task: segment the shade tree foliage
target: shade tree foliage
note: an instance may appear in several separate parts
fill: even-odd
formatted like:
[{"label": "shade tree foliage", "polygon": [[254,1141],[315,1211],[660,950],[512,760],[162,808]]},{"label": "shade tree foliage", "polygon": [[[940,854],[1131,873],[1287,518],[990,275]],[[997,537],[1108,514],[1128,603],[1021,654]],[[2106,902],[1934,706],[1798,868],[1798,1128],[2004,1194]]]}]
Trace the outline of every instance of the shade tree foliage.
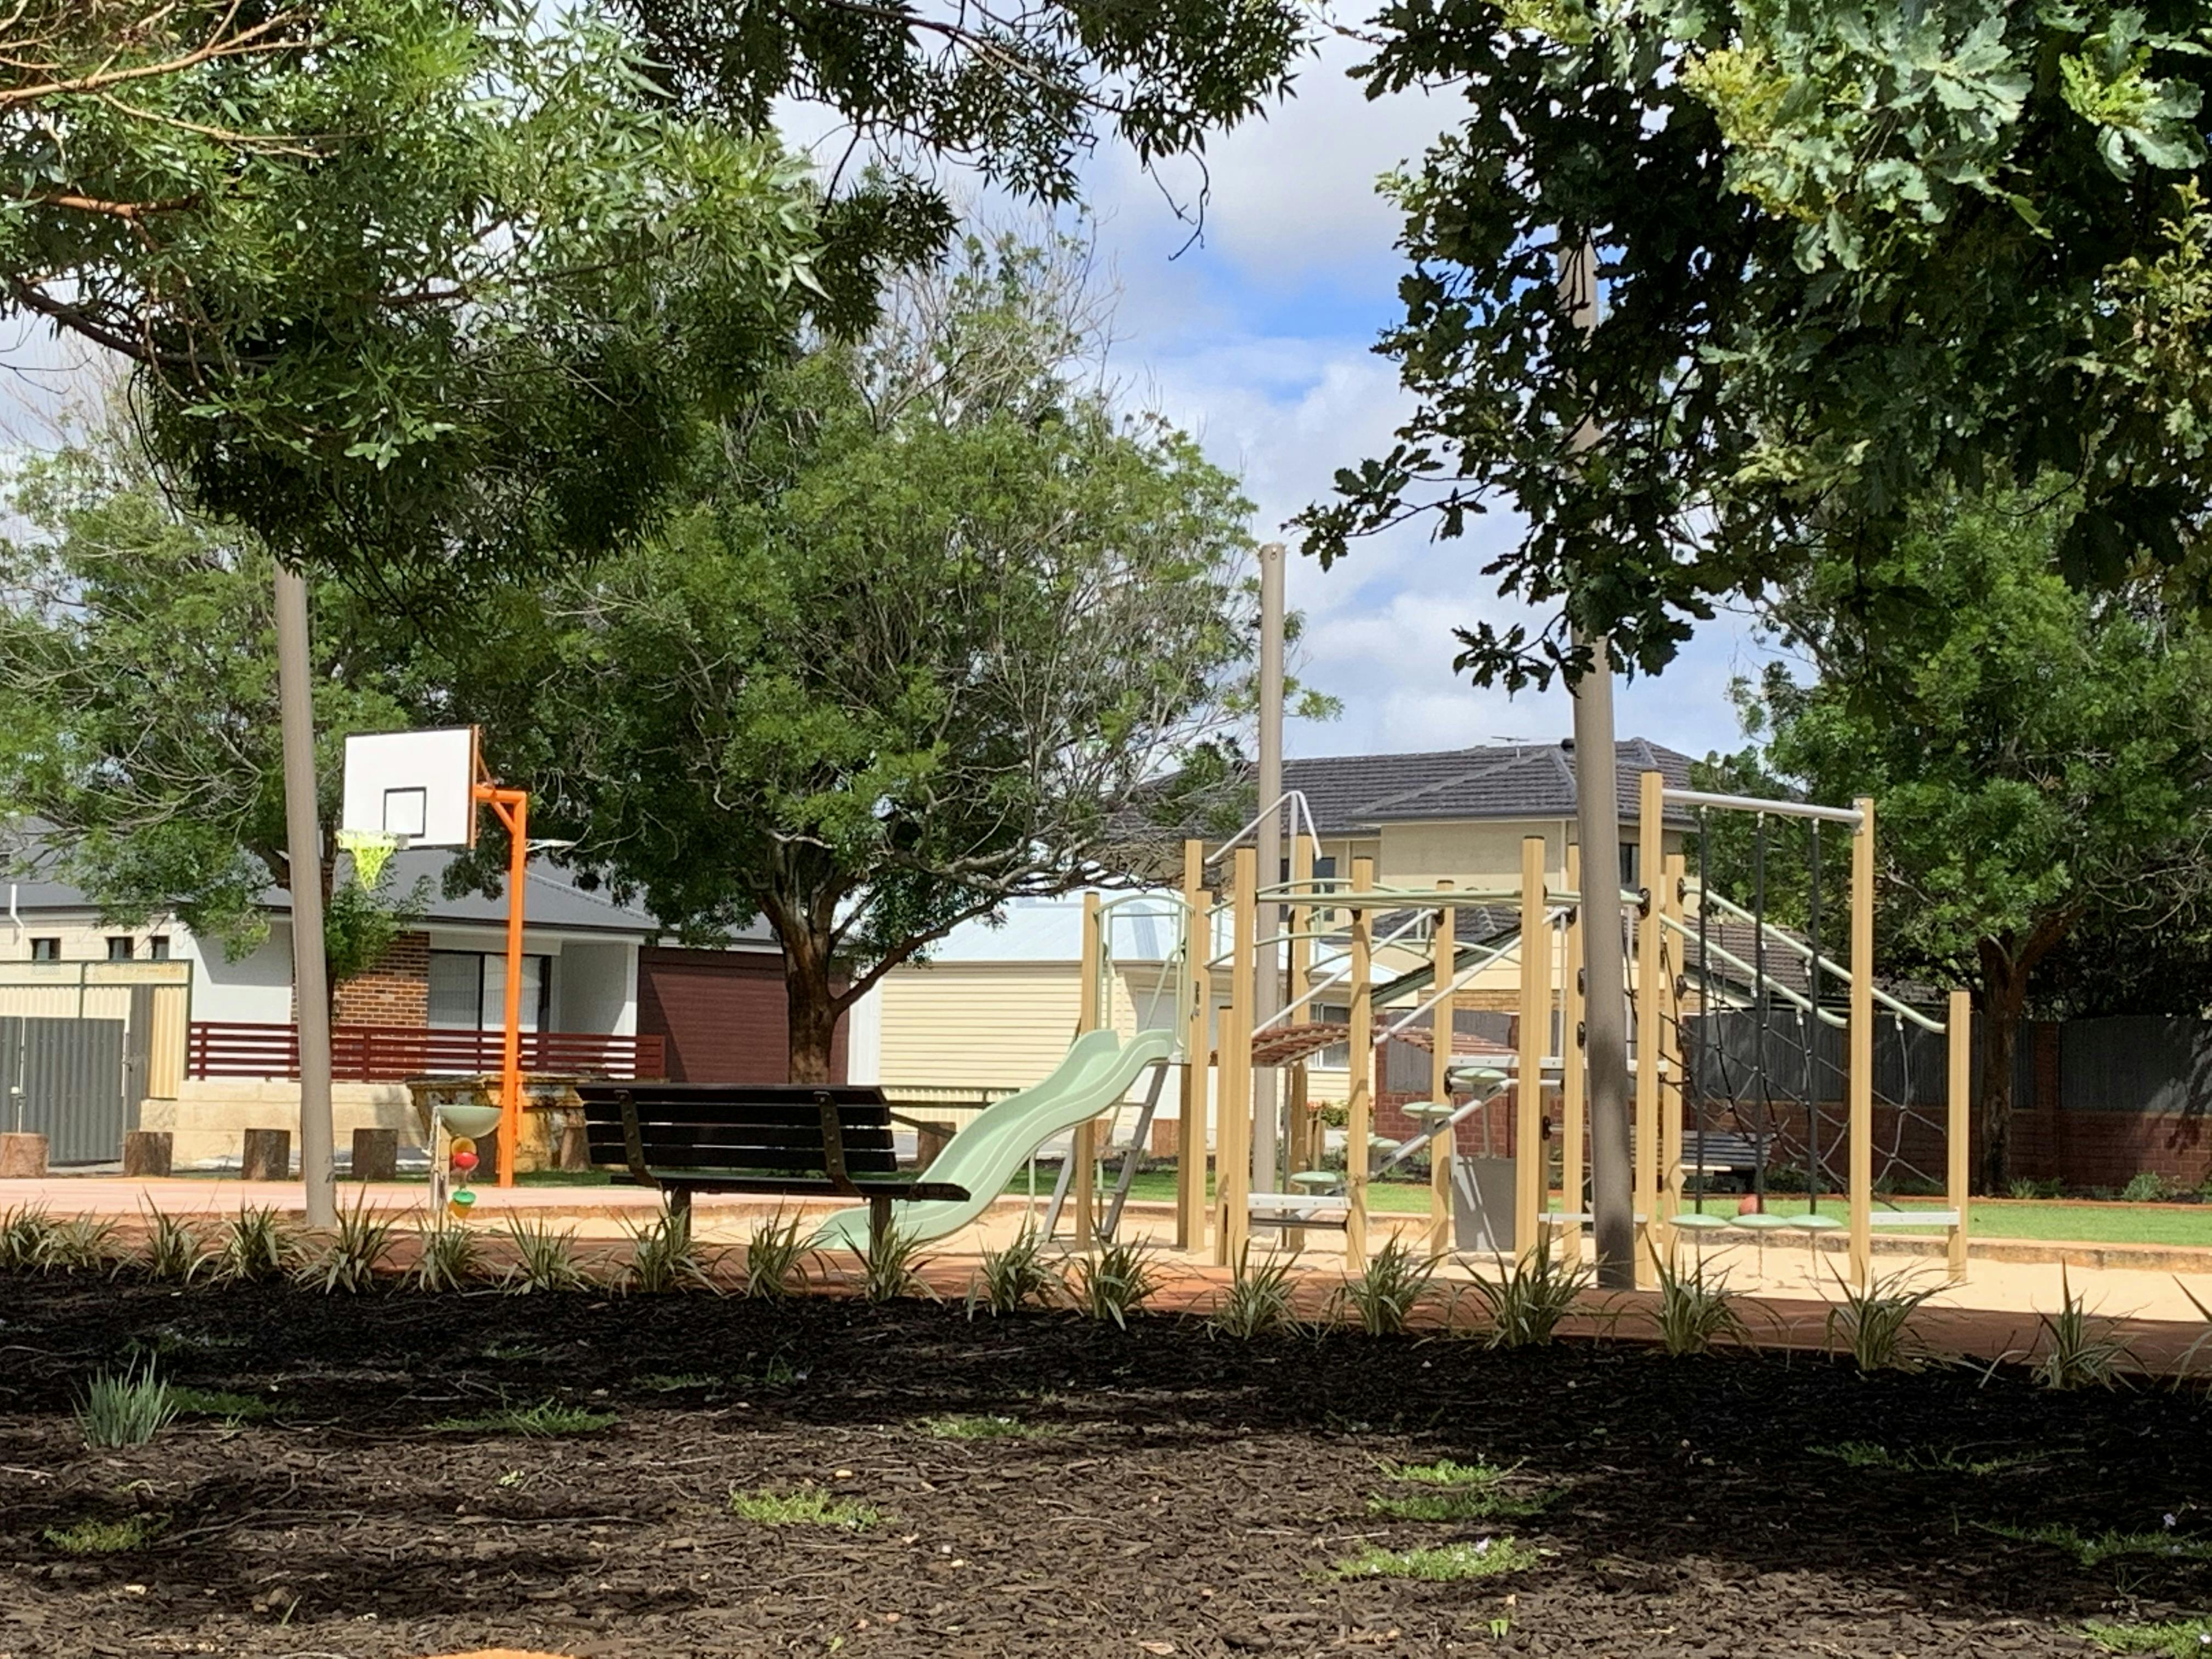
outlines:
[{"label": "shade tree foliage", "polygon": [[[2201,189],[2211,38],[2195,0],[1938,0],[1904,8],[1872,0],[1389,0],[1367,31],[1375,52],[1359,73],[1371,94],[1428,87],[1458,100],[1456,124],[1388,186],[1404,214],[1404,318],[1382,337],[1416,404],[1391,449],[1340,473],[1336,496],[1307,514],[1307,547],[1326,561],[1346,556],[1358,538],[1414,516],[1456,539],[1476,514],[1510,505],[1527,523],[1486,568],[1504,592],[1550,613],[1547,624],[1468,627],[1461,665],[1513,687],[1582,666],[1570,629],[1609,639],[1619,663],[1656,672],[1721,600],[1797,581],[1812,559],[1864,554],[1858,599],[1869,622],[1899,614],[1875,577],[1923,499],[2060,481],[2055,555],[2075,581],[2124,589],[2148,562],[2190,604],[2212,596],[2197,528],[2212,500],[2212,382],[2203,343],[2211,302],[2212,208]],[[1603,304],[1590,332],[1556,281],[1561,259],[1593,247]]]}]

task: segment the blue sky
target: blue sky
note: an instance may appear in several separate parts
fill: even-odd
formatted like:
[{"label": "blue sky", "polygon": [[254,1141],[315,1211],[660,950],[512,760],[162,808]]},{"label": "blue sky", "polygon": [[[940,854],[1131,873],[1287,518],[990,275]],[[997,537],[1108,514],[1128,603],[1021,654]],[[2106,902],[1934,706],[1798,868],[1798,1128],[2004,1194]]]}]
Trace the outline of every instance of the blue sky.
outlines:
[{"label": "blue sky", "polygon": [[[1381,450],[1408,406],[1390,363],[1370,349],[1379,330],[1397,316],[1396,216],[1374,189],[1376,176],[1418,155],[1451,115],[1452,99],[1410,95],[1370,104],[1344,74],[1357,50],[1334,41],[1301,75],[1297,98],[1210,147],[1212,191],[1203,244],[1178,254],[1190,231],[1127,155],[1102,152],[1091,170],[1091,200],[1102,264],[1121,289],[1113,367],[1132,392],[1196,434],[1216,461],[1245,477],[1261,539],[1280,538],[1282,520],[1327,491],[1334,470]],[[1289,593],[1309,623],[1302,676],[1343,701],[1343,717],[1328,724],[1292,722],[1285,743],[1295,755],[1443,748],[1510,738],[1553,739],[1571,729],[1571,708],[1563,690],[1508,699],[1452,675],[1453,625],[1519,615],[1478,573],[1488,553],[1518,535],[1514,520],[1499,513],[1457,543],[1433,544],[1414,526],[1375,539],[1327,574],[1303,557],[1292,559]],[[1664,676],[1618,688],[1618,728],[1700,754],[1740,743],[1726,690],[1729,678],[1765,656],[1741,617],[1708,625]],[[1169,172],[1169,191],[1187,194],[1197,175],[1189,168]]]}]

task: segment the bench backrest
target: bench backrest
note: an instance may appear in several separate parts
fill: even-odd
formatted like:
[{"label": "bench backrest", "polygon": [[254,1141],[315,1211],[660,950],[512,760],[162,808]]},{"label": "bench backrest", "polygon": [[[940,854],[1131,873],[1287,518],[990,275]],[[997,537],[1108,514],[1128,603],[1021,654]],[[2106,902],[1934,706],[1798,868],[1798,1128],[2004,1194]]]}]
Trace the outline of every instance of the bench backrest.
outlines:
[{"label": "bench backrest", "polygon": [[1700,1130],[1686,1126],[1682,1132],[1681,1151],[1685,1158],[1725,1162],[1739,1162],[1749,1166],[1763,1163],[1767,1137],[1732,1131]]},{"label": "bench backrest", "polygon": [[579,1085],[592,1163],[639,1168],[820,1176],[891,1175],[897,1171],[890,1109],[879,1087],[862,1085],[769,1085],[594,1083]]}]

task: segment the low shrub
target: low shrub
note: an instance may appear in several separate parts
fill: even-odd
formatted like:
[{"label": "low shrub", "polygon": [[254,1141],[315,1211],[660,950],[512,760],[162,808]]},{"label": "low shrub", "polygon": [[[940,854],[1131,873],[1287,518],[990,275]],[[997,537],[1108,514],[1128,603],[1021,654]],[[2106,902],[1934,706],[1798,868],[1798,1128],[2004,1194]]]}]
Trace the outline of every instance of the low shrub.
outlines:
[{"label": "low shrub", "polygon": [[365,1190],[349,1210],[339,1210],[335,1228],[317,1246],[300,1251],[293,1273],[294,1280],[303,1287],[327,1293],[360,1294],[374,1288],[380,1267],[392,1249],[395,1224],[392,1218],[370,1212]]},{"label": "low shrub", "polygon": [[787,1219],[771,1218],[757,1224],[752,1231],[745,1252],[745,1296],[776,1299],[789,1296],[805,1282],[810,1263],[817,1253],[811,1236],[801,1236],[798,1218]]},{"label": "low shrub", "polygon": [[1044,1256],[1044,1241],[1032,1223],[1027,1223],[1003,1250],[984,1250],[981,1269],[969,1292],[968,1305],[971,1316],[979,1305],[995,1316],[1011,1313],[1025,1305],[1048,1305],[1066,1296],[1067,1288],[1063,1276]]},{"label": "low shrub", "polygon": [[272,1207],[265,1206],[241,1210],[225,1225],[221,1242],[202,1263],[210,1277],[219,1282],[260,1282],[283,1277],[299,1251],[294,1234]]},{"label": "low shrub", "polygon": [[591,1280],[574,1258],[573,1229],[556,1230],[544,1219],[526,1222],[520,1216],[510,1217],[504,1230],[517,1257],[501,1279],[501,1288],[512,1294],[542,1294],[575,1291],[590,1288]]},{"label": "low shrub", "polygon": [[1140,1310],[1159,1287],[1154,1264],[1154,1248],[1148,1240],[1118,1240],[1100,1247],[1095,1255],[1079,1259],[1073,1270],[1071,1290],[1077,1308],[1093,1321],[1109,1321],[1126,1330],[1128,1316]]},{"label": "low shrub", "polygon": [[882,1304],[915,1294],[927,1294],[927,1288],[920,1273],[924,1262],[920,1254],[921,1239],[894,1224],[878,1231],[872,1229],[866,1249],[855,1248],[854,1253],[861,1268],[862,1293],[866,1302]]},{"label": "low shrub", "polygon": [[713,1275],[714,1261],[693,1242],[689,1210],[666,1210],[653,1222],[639,1227],[624,1224],[632,1239],[632,1255],[623,1270],[622,1288],[631,1293],[660,1295],[696,1289],[719,1294]]},{"label": "low shrub", "polygon": [[2112,1322],[2092,1315],[2081,1297],[2071,1291],[2065,1268],[2062,1265],[2062,1309],[2055,1315],[2039,1315],[2039,1322],[2046,1334],[2045,1354],[2033,1373],[2041,1387],[2060,1391],[2090,1387],[2112,1388],[2120,1380],[2120,1364],[2130,1356],[2129,1346],[2114,1334]]},{"label": "low shrub", "polygon": [[1708,1282],[1701,1255],[1691,1271],[1684,1273],[1674,1262],[1660,1261],[1654,1251],[1660,1299],[1656,1320],[1662,1349],[1670,1358],[1707,1354],[1716,1341],[1726,1339],[1747,1348],[1754,1346],[1748,1328],[1735,1306],[1723,1274]]},{"label": "low shrub", "polygon": [[1554,1257],[1551,1240],[1546,1235],[1529,1255],[1516,1260],[1508,1272],[1495,1279],[1477,1273],[1472,1291],[1487,1315],[1487,1328],[1481,1334],[1488,1346],[1510,1348],[1548,1345],[1554,1339],[1558,1324],[1577,1307],[1581,1294],[1595,1282],[1590,1267],[1578,1259],[1570,1262]]},{"label": "low shrub", "polygon": [[1209,1330],[1246,1341],[1280,1333],[1294,1325],[1293,1301],[1295,1255],[1286,1258],[1272,1254],[1256,1270],[1249,1264],[1250,1245],[1249,1238],[1240,1249],[1232,1280],[1208,1324]]},{"label": "low shrub", "polygon": [[1369,1259],[1360,1273],[1349,1279],[1334,1293],[1337,1306],[1351,1310],[1364,1330],[1370,1336],[1396,1335],[1405,1331],[1414,1310],[1430,1297],[1436,1264],[1414,1254],[1395,1232]]},{"label": "low shrub", "polygon": [[1495,1577],[1534,1567],[1541,1559],[1536,1549],[1506,1536],[1394,1552],[1370,1541],[1356,1555],[1333,1563],[1330,1574],[1340,1578],[1373,1577],[1414,1579],[1440,1583]]},{"label": "low shrub", "polygon": [[1907,1269],[1877,1277],[1866,1287],[1853,1286],[1838,1277],[1840,1300],[1825,1316],[1825,1340],[1832,1352],[1839,1338],[1861,1372],[1917,1369],[1925,1352],[1911,1327],[1912,1317],[1921,1305],[1941,1289],[1938,1284],[1915,1285],[1913,1271]]},{"label": "low shrub", "polygon": [[421,1232],[417,1259],[408,1272],[406,1281],[410,1289],[429,1292],[455,1292],[479,1277],[482,1272],[482,1247],[478,1237],[464,1224],[436,1224]]},{"label": "low shrub", "polygon": [[149,1203],[143,1206],[149,1231],[138,1255],[138,1262],[149,1277],[160,1282],[188,1283],[200,1269],[203,1247],[198,1233],[189,1224],[167,1215]]}]

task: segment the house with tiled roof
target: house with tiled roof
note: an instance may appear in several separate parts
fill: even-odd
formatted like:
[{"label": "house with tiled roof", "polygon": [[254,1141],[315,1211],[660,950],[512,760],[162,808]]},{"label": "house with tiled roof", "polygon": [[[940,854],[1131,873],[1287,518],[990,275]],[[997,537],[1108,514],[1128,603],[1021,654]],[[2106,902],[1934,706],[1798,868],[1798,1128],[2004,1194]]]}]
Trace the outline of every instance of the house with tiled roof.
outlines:
[{"label": "house with tiled roof", "polygon": [[[1577,841],[1578,797],[1571,743],[1481,746],[1405,755],[1327,757],[1287,760],[1284,769],[1285,787],[1303,793],[1323,850],[1324,874],[1348,875],[1353,858],[1375,859],[1378,880],[1390,885],[1427,887],[1448,879],[1456,887],[1517,886],[1523,838],[1543,838],[1548,878],[1564,885],[1566,848]],[[1624,882],[1637,885],[1637,792],[1641,774],[1656,769],[1672,787],[1688,787],[1691,757],[1641,738],[1620,741],[1616,759]],[[1692,823],[1686,815],[1669,815],[1665,833],[1668,852],[1677,851]]]}]

